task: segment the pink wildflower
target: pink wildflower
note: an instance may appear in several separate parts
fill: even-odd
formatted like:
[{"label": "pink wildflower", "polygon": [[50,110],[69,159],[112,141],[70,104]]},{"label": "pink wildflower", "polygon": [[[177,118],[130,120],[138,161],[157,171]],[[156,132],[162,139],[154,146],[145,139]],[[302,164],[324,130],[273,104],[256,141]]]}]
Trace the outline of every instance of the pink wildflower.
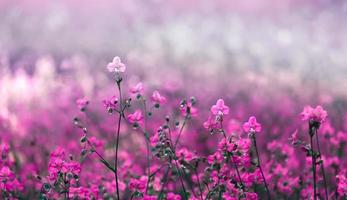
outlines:
[{"label": "pink wildflower", "polygon": [[222,99],[218,99],[215,106],[214,104],[211,108],[211,112],[215,115],[225,115],[229,114],[229,107],[224,104],[224,100]]},{"label": "pink wildflower", "polygon": [[166,102],[166,98],[164,96],[160,95],[161,94],[157,91],[154,91],[151,98],[153,101],[159,104],[165,103]]},{"label": "pink wildflower", "polygon": [[249,122],[245,122],[243,125],[243,128],[246,133],[247,131],[247,133],[252,131],[256,132],[260,132],[262,127],[261,128],[261,124],[257,122],[256,117],[252,116],[251,116],[248,121]]},{"label": "pink wildflower", "polygon": [[142,82],[137,83],[134,87],[132,87],[128,90],[133,94],[140,94],[142,95],[144,90],[143,87],[143,86]]},{"label": "pink wildflower", "polygon": [[311,121],[322,123],[326,120],[327,116],[327,112],[324,110],[322,106],[318,106],[315,108],[310,107],[312,106],[305,106],[303,111],[302,111],[300,115],[301,115],[301,119],[305,121],[307,120],[309,121],[313,120]]},{"label": "pink wildflower", "polygon": [[142,112],[139,110],[137,110],[133,113],[128,115],[127,118],[130,123],[136,123],[134,122],[138,123],[141,123],[143,118]]},{"label": "pink wildflower", "polygon": [[112,62],[108,63],[107,68],[109,71],[110,72],[120,73],[121,72],[125,72],[126,68],[125,64],[122,63],[120,58],[116,56],[117,57],[114,57]]},{"label": "pink wildflower", "polygon": [[83,111],[89,103],[89,102],[86,97],[85,97],[78,99],[76,102],[76,103],[79,109]]}]

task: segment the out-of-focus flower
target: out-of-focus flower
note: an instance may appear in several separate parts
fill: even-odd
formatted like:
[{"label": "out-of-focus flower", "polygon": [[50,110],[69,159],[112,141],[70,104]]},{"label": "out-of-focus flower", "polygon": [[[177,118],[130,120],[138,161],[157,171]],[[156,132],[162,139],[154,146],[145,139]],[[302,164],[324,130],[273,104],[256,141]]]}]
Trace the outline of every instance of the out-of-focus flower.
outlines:
[{"label": "out-of-focus flower", "polygon": [[294,132],[289,139],[289,140],[292,144],[293,145],[297,144],[298,142],[298,135],[297,137],[298,130],[295,130]]},{"label": "out-of-focus flower", "polygon": [[188,114],[191,116],[197,116],[198,114],[198,110],[197,108],[193,106],[191,102],[187,103],[180,107],[181,114],[184,116],[186,116]]},{"label": "out-of-focus flower", "polygon": [[214,104],[211,108],[211,112],[215,115],[225,115],[229,114],[229,107],[224,104],[224,100],[222,99],[218,99],[215,106]]},{"label": "out-of-focus flower", "polygon": [[324,110],[322,106],[316,106],[316,108],[312,108],[311,106],[305,106],[303,111],[302,111],[300,115],[301,115],[301,119],[305,121],[311,121],[315,122],[322,123],[326,120],[327,116],[328,116],[326,111]]},{"label": "out-of-focus flower", "polygon": [[116,96],[112,96],[112,97],[108,99],[104,99],[103,102],[104,105],[107,110],[111,113],[117,108],[116,105],[118,102],[118,98]]},{"label": "out-of-focus flower", "polygon": [[134,87],[132,87],[129,89],[130,93],[135,94],[140,94],[142,95],[144,90],[143,87],[143,86],[142,82],[137,83]]},{"label": "out-of-focus flower", "polygon": [[81,111],[84,111],[85,110],[87,105],[89,104],[89,100],[85,97],[84,97],[82,98],[81,98],[77,100],[76,99],[76,103],[78,107]]},{"label": "out-of-focus flower", "polygon": [[162,104],[166,102],[166,98],[164,96],[160,95],[161,94],[157,91],[154,91],[151,98],[153,101],[159,104]]},{"label": "out-of-focus flower", "polygon": [[107,68],[109,71],[110,72],[118,73],[123,72],[125,72],[126,68],[126,65],[120,61],[122,60],[117,56],[115,57],[114,57],[112,62],[108,63]]},{"label": "out-of-focus flower", "polygon": [[137,110],[133,113],[128,115],[127,118],[130,123],[141,123],[143,118],[143,116],[141,110]]},{"label": "out-of-focus flower", "polygon": [[347,195],[347,179],[345,175],[345,171],[341,171],[336,177],[338,181],[337,191],[340,196],[342,196]]},{"label": "out-of-focus flower", "polygon": [[262,127],[261,128],[261,124],[257,122],[256,118],[255,116],[251,116],[248,121],[249,122],[245,122],[243,125],[243,128],[245,132],[249,132],[253,131],[256,132],[260,132]]},{"label": "out-of-focus flower", "polygon": [[145,188],[146,190],[147,182],[147,177],[145,176],[143,176],[139,179],[133,179],[135,178],[130,179],[129,185],[129,189],[135,191],[135,190],[137,191],[144,192]]},{"label": "out-of-focus flower", "polygon": [[176,195],[176,194],[170,192],[170,193],[167,194],[167,200],[181,200],[181,196],[180,195]]}]

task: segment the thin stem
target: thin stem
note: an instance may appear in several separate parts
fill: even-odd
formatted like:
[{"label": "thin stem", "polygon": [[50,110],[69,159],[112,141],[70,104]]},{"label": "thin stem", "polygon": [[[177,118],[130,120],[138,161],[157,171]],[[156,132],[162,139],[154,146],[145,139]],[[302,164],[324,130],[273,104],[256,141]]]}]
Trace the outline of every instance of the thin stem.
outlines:
[{"label": "thin stem", "polygon": [[[244,185],[238,169],[235,158],[232,152],[231,156],[233,160],[233,164],[235,169],[237,173],[237,175],[238,177],[242,188],[241,188],[243,192],[243,189]],[[223,127],[223,120],[221,120],[221,130],[224,137],[227,142],[227,140],[226,134]]]},{"label": "thin stem", "polygon": [[252,136],[255,149],[257,158],[257,165],[261,173],[265,186],[267,194],[269,200],[271,199],[271,197],[268,187],[265,176],[264,175],[263,171],[261,166],[260,159],[257,146],[255,134],[252,135],[254,136]]},{"label": "thin stem", "polygon": [[203,200],[203,192],[201,186],[199,177],[197,169],[194,169],[198,184],[200,193],[200,196],[201,200]]},{"label": "thin stem", "polygon": [[114,173],[116,181],[116,182],[117,200],[120,200],[119,190],[118,177],[118,156],[119,138],[121,123],[122,116],[124,115],[124,114],[122,110],[122,95],[121,91],[120,82],[117,81],[117,85],[119,93],[120,101],[119,99],[120,106],[119,110],[121,110],[120,114],[119,112],[118,126],[116,138],[116,147],[115,164],[115,173]]},{"label": "thin stem", "polygon": [[185,199],[188,200],[187,192],[186,191],[183,181],[182,175],[180,169],[176,160],[174,161],[176,166],[176,167],[179,174],[179,176],[181,184],[184,194]]},{"label": "thin stem", "polygon": [[147,194],[148,189],[150,181],[151,174],[150,173],[150,151],[149,136],[146,130],[147,126],[147,114],[146,101],[147,100],[143,99],[144,118],[144,132],[146,144],[147,152],[147,177],[146,191],[145,193]]},{"label": "thin stem", "polygon": [[233,160],[235,171],[236,169],[237,175],[238,177],[242,188],[241,189],[243,190],[244,185],[241,177],[238,169],[234,155],[232,154],[231,156]]},{"label": "thin stem", "polygon": [[173,149],[175,150],[178,143],[181,135],[186,124],[188,119],[188,114],[187,114],[184,119],[184,121],[179,132],[178,136],[174,145],[174,148]]},{"label": "thin stem", "polygon": [[[323,163],[323,160],[321,159],[320,165],[323,176],[324,185],[325,189],[325,194],[326,200],[328,200],[328,189],[327,185],[326,176]],[[317,149],[320,156],[322,156],[320,149],[319,138],[317,133],[317,129],[315,129],[316,141],[317,145]]]},{"label": "thin stem", "polygon": [[312,163],[313,178],[313,182],[314,186],[313,188],[314,194],[314,200],[318,199],[317,198],[316,189],[316,161],[313,148],[313,136],[310,136],[311,151]]},{"label": "thin stem", "polygon": [[169,178],[168,180],[168,176],[170,169],[170,165],[167,169],[163,178],[164,182],[160,191],[158,197],[159,200],[162,199],[162,195],[165,187],[168,182]]}]

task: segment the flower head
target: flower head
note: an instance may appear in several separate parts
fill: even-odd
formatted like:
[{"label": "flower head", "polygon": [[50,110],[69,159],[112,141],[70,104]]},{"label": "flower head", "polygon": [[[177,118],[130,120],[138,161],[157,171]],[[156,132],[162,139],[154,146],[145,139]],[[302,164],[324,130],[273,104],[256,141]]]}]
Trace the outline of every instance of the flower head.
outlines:
[{"label": "flower head", "polygon": [[76,103],[78,107],[81,111],[84,111],[86,107],[89,103],[89,102],[86,97],[82,97],[84,98],[81,98],[77,100],[76,99]]},{"label": "flower head", "polygon": [[143,91],[144,91],[142,82],[137,83],[134,87],[130,88],[130,93],[135,94],[141,94],[142,96]]},{"label": "flower head", "polygon": [[211,112],[215,115],[225,115],[229,114],[229,107],[224,104],[224,100],[222,99],[218,99],[215,106],[214,104],[211,108]]},{"label": "flower head", "polygon": [[165,103],[166,99],[164,96],[160,95],[161,94],[157,91],[154,91],[151,98],[153,101],[159,104]]},{"label": "flower head", "polygon": [[133,113],[128,115],[127,118],[130,123],[138,123],[142,122],[143,116],[141,111],[139,110],[137,110]]},{"label": "flower head", "polygon": [[255,116],[251,116],[248,121],[249,122],[245,122],[243,125],[243,128],[245,132],[249,132],[253,131],[256,132],[260,132],[262,127],[261,128],[261,124],[257,122],[256,118]]},{"label": "flower head", "polygon": [[305,106],[303,111],[302,111],[300,115],[302,120],[306,121],[306,120],[315,122],[322,123],[326,120],[327,116],[327,112],[324,110],[322,106],[316,106],[316,108],[312,108],[311,106]]},{"label": "flower head", "polygon": [[121,72],[125,72],[126,68],[125,64],[121,62],[121,59],[117,56],[113,58],[112,62],[108,63],[107,68],[109,71],[110,72],[120,73]]},{"label": "flower head", "polygon": [[104,105],[107,110],[111,113],[117,108],[116,105],[118,102],[118,98],[116,96],[112,96],[112,97],[108,99],[104,99],[103,102]]}]

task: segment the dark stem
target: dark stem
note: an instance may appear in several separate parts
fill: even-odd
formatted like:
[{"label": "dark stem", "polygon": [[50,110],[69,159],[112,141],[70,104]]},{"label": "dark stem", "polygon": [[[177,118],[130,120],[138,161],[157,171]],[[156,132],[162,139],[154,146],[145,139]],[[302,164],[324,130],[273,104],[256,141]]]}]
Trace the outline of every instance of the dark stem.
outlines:
[{"label": "dark stem", "polygon": [[315,154],[313,148],[313,136],[314,135],[310,136],[311,151],[312,163],[313,179],[313,183],[314,185],[313,189],[314,193],[314,200],[318,199],[317,198],[316,189],[316,161]]},{"label": "dark stem", "polygon": [[243,192],[243,189],[244,185],[239,172],[235,159],[234,155],[232,154],[231,156],[233,160],[235,171],[236,169],[237,175],[238,177],[242,188],[241,188]]},{"label": "dark stem", "polygon": [[178,136],[174,145],[173,150],[175,150],[178,143],[181,135],[186,124],[188,119],[188,114],[187,114],[184,119],[184,121],[179,132]]},{"label": "dark stem", "polygon": [[[232,152],[231,156],[233,160],[233,164],[235,169],[237,173],[238,178],[240,182],[242,191],[243,191],[243,189],[244,185],[238,169],[235,158]],[[227,138],[223,127],[223,120],[221,120],[221,130],[224,137],[227,142]]]},{"label": "dark stem", "polygon": [[[324,185],[325,189],[325,196],[326,200],[328,200],[328,189],[327,184],[325,171],[323,163],[323,160],[321,159],[320,165],[323,176]],[[315,129],[316,141],[317,145],[317,149],[320,157],[322,156],[320,149],[319,138],[317,133],[317,129]]]},{"label": "dark stem", "polygon": [[271,197],[268,187],[265,176],[264,175],[263,171],[261,166],[260,159],[259,155],[256,141],[256,137],[254,133],[253,132],[253,136],[252,136],[255,149],[257,158],[257,166],[259,169],[261,173],[265,186],[267,194],[269,200],[271,199]]},{"label": "dark stem", "polygon": [[150,151],[149,136],[149,132],[148,134],[146,130],[147,128],[147,114],[146,101],[147,100],[143,99],[144,119],[144,131],[146,144],[147,152],[147,175],[148,177],[146,187],[146,191],[145,193],[147,194],[148,189],[150,181],[151,176],[150,171]]},{"label": "dark stem", "polygon": [[184,199],[188,200],[188,196],[185,188],[182,176],[181,171],[176,160],[174,161],[176,166],[176,167],[179,174],[179,176],[182,188],[184,193],[184,197],[186,197]]},{"label": "dark stem", "polygon": [[114,173],[116,181],[116,182],[117,200],[120,200],[119,190],[118,177],[118,152],[119,142],[119,138],[121,123],[122,116],[124,115],[122,107],[122,95],[121,91],[120,82],[117,81],[117,85],[119,93],[120,101],[119,99],[120,106],[119,111],[120,109],[118,124],[118,126],[116,138],[116,147],[115,164],[115,173]]},{"label": "dark stem", "polygon": [[162,195],[165,187],[168,182],[169,178],[168,180],[168,176],[170,169],[170,165],[167,169],[163,178],[164,182],[158,196],[158,199],[160,200],[162,199]]},{"label": "dark stem", "polygon": [[197,169],[194,169],[196,177],[197,177],[198,187],[199,185],[200,196],[201,200],[203,200],[203,192],[201,186],[199,177]]}]

